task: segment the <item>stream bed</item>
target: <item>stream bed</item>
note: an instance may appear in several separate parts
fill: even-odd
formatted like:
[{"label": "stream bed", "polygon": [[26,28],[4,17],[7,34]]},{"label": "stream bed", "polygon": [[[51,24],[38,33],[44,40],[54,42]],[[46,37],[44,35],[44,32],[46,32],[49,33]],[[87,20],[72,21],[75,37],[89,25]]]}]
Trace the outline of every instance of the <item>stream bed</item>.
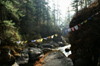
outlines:
[{"label": "stream bed", "polygon": [[[11,65],[13,66],[34,66],[34,63],[40,59],[36,59],[34,60],[30,60],[32,61],[28,60],[28,62],[27,62],[23,64],[18,64],[16,61],[15,64]],[[66,47],[68,49],[70,49],[71,45],[66,45],[68,46],[59,47],[55,49],[52,50],[59,50],[67,57],[69,57],[67,56],[71,54],[71,51],[67,52],[65,51]],[[26,61],[21,61],[22,63]],[[18,62],[19,62],[19,61],[18,60]]]}]

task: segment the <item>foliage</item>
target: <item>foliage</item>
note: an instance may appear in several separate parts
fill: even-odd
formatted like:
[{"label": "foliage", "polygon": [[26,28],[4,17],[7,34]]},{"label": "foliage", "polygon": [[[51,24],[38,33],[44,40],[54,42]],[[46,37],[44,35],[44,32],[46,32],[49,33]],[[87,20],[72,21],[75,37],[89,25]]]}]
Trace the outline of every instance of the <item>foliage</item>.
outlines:
[{"label": "foliage", "polygon": [[12,23],[12,20],[8,21],[10,20],[5,20],[3,21],[5,26],[8,28],[14,28],[15,23]]},{"label": "foliage", "polygon": [[[75,63],[74,64],[75,66],[79,65],[77,66],[97,66],[99,61],[95,61],[99,59],[99,55],[100,51],[99,52],[100,48],[100,42],[99,44],[100,37],[100,33],[99,29],[100,31],[100,25],[99,27],[100,23],[100,13],[99,2],[98,4],[97,0],[95,1],[89,6],[88,7],[81,10],[77,16],[77,14],[75,15],[70,23],[69,27],[70,25],[70,29],[71,28],[74,26],[79,24],[85,20],[86,20],[90,17],[94,15],[95,16],[91,18],[93,19],[86,21],[88,22],[80,26],[79,29],[74,31],[69,32],[69,38],[71,46],[71,50],[73,54],[70,56]],[[95,60],[91,61],[92,56],[93,57],[94,57]],[[78,60],[82,60],[82,63],[80,62],[77,63]],[[96,14],[98,11],[98,15]],[[90,61],[88,61],[89,59]]]},{"label": "foliage", "polygon": [[6,28],[6,30],[4,32],[5,36],[6,34],[5,38],[10,38],[12,40],[17,40],[15,39],[20,40],[21,40],[21,36],[19,35],[17,30],[13,30],[17,28],[14,27],[15,23],[12,23],[12,20],[8,21],[10,20],[6,20],[4,21],[3,21]]},{"label": "foliage", "polygon": [[0,34],[1,33],[0,37],[6,38],[6,37],[11,39],[12,40],[30,40],[46,36],[56,33],[60,33],[60,30],[58,26],[53,25],[54,22],[51,14],[53,13],[49,11],[50,7],[48,6],[48,2],[47,2],[44,0],[0,0],[0,24],[1,22],[0,26],[3,30],[0,29],[1,30]]},{"label": "foliage", "polygon": [[87,7],[91,4],[93,0],[73,0],[72,5],[73,8],[76,14],[77,13],[78,15],[78,11],[83,8],[86,7]]}]

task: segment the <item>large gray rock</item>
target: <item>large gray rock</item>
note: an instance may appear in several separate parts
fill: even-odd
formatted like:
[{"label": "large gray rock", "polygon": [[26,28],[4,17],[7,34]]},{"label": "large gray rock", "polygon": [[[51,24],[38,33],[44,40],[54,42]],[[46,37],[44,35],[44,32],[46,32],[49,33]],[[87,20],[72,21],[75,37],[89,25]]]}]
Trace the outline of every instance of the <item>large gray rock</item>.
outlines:
[{"label": "large gray rock", "polygon": [[46,63],[42,66],[73,66],[72,60],[70,58],[66,57],[65,57],[63,53],[59,51],[54,51],[56,52],[52,52],[47,55],[44,59],[43,63]]},{"label": "large gray rock", "polygon": [[29,54],[28,52],[29,56],[29,60],[33,60],[40,59],[38,58],[44,55],[43,52],[40,48],[36,48],[30,47],[29,50]]}]

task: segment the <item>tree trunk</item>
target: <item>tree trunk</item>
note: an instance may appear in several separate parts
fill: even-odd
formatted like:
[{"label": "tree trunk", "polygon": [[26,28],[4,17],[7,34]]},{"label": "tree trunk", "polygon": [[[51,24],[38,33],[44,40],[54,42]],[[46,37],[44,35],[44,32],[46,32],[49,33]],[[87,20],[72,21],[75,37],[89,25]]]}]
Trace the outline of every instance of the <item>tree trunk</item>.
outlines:
[{"label": "tree trunk", "polygon": [[85,6],[87,9],[87,0],[85,0]]},{"label": "tree trunk", "polygon": [[76,14],[78,14],[78,1],[76,4]]}]

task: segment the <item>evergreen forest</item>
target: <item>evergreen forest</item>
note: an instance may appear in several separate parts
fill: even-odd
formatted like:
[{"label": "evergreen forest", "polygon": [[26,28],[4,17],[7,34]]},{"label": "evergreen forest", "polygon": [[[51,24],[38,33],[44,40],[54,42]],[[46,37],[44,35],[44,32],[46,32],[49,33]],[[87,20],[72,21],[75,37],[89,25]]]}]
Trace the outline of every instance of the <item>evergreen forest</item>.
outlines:
[{"label": "evergreen forest", "polygon": [[61,33],[60,29],[59,28],[55,22],[54,20],[56,20],[52,17],[54,17],[53,14],[54,13],[51,13],[49,9],[51,8],[48,6],[48,2],[47,2],[44,0],[0,0],[0,38],[2,41],[7,39],[15,41],[18,40],[16,41],[21,40],[25,40],[29,41],[33,39],[38,39],[42,37],[47,37],[45,36],[51,35],[57,33]]}]

